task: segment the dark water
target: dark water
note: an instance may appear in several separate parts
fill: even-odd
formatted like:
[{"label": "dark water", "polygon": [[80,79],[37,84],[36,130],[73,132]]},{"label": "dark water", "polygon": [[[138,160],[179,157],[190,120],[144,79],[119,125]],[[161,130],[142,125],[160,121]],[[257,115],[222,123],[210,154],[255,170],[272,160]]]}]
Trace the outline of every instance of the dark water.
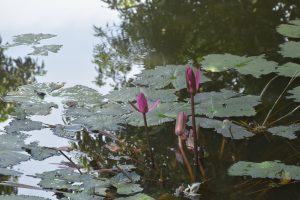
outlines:
[{"label": "dark water", "polygon": [[[24,33],[28,30],[39,32],[48,31],[59,35],[59,42],[63,43],[66,49],[56,55],[51,55],[45,59],[45,65],[40,61],[45,58],[31,58],[15,59],[19,56],[23,56],[22,49],[15,52],[8,50],[8,54],[4,51],[0,52],[1,67],[0,72],[0,94],[3,95],[21,85],[35,81],[66,81],[68,85],[80,84],[87,85],[104,93],[113,88],[118,88],[130,83],[133,74],[139,72],[141,67],[149,69],[159,65],[192,63],[197,65],[201,60],[202,56],[214,53],[227,53],[250,56],[265,54],[268,59],[281,63],[290,61],[282,58],[277,52],[280,44],[284,42],[285,38],[276,32],[276,27],[280,24],[300,16],[300,2],[296,0],[284,1],[268,0],[264,1],[256,0],[208,0],[204,1],[182,0],[175,0],[133,1],[104,0],[98,3],[103,12],[112,12],[114,17],[98,24],[96,17],[106,17],[99,15],[90,16],[88,25],[75,27],[69,31],[64,29],[53,28],[47,29],[42,26],[41,30],[25,28],[17,31],[13,29],[0,29],[0,34],[7,37],[16,34]],[[220,156],[220,148],[223,138],[209,130],[201,129],[202,143],[209,155],[205,160],[205,166],[208,179],[199,190],[205,199],[300,199],[299,183],[284,185],[272,180],[251,179],[244,177],[231,177],[227,175],[227,169],[235,162],[231,159],[259,162],[267,160],[280,160],[287,164],[299,165],[299,138],[290,142],[280,138],[268,138],[264,135],[260,134],[246,141],[226,141],[223,156]],[[189,183],[188,175],[182,166],[176,162],[173,149],[178,145],[174,133],[174,123],[168,123],[150,129],[151,139],[154,146],[156,159],[160,160],[164,167],[163,175],[167,178],[166,186],[162,188],[157,181],[159,177],[153,176],[146,171],[140,171],[145,177],[143,183],[146,193],[157,198],[162,195],[168,193],[172,194],[181,183]],[[211,91],[226,88],[244,92],[248,94],[259,95],[266,84],[274,75],[268,75],[258,79],[248,76],[243,76],[234,72],[230,73],[207,74],[213,81],[202,85],[202,91]],[[263,104],[257,107],[258,114],[252,118],[235,119],[250,122],[261,123],[269,110],[289,80],[281,77],[272,83],[263,99]],[[120,135],[130,141],[137,141],[142,144],[144,139],[139,133],[144,130],[133,127],[126,127]],[[280,102],[270,120],[274,120],[286,113],[297,105],[288,99]],[[95,140],[86,135],[84,140],[78,146],[81,151],[93,153],[102,151],[94,148],[99,140]],[[13,109],[1,101],[0,106],[1,121],[5,124]],[[22,192],[10,187],[0,187],[0,193],[6,194],[15,193],[36,194],[31,191]],[[300,114],[296,114],[286,120],[286,123],[297,121]],[[23,183],[32,184],[34,180],[25,179]],[[49,197],[49,193],[42,193],[41,196]],[[7,180],[11,177],[1,177],[1,180]],[[78,60],[82,52],[84,59]],[[183,91],[179,94],[185,96],[187,92]],[[295,81],[292,87],[300,84]],[[75,51],[72,45],[78,47]],[[79,30],[84,31],[81,36]],[[292,62],[299,63],[299,59]],[[91,5],[86,7],[92,9]],[[91,166],[96,167],[92,162]]]}]

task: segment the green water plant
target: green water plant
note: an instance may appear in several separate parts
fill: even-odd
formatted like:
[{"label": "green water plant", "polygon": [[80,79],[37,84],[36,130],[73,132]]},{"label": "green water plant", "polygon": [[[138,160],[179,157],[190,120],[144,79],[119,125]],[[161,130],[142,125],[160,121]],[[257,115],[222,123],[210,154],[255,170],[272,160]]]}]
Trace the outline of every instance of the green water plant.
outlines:
[{"label": "green water plant", "polygon": [[160,101],[160,99],[156,100],[150,108],[148,108],[148,102],[144,94],[142,92],[138,94],[136,98],[137,103],[137,107],[134,103],[130,102],[129,102],[132,107],[137,111],[141,113],[142,113],[143,117],[145,130],[147,142],[147,145],[149,149],[149,151],[152,167],[154,167],[154,158],[152,150],[150,143],[150,139],[148,129],[146,114],[151,111],[157,107]]}]

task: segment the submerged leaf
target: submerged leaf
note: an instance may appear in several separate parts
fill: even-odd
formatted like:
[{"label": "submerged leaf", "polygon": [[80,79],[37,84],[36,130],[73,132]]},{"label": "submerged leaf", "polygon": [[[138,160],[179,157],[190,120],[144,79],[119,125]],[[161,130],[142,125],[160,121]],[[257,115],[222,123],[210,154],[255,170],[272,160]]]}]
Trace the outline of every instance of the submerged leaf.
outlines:
[{"label": "submerged leaf", "polygon": [[298,137],[294,134],[299,131],[300,131],[300,125],[298,124],[293,124],[289,126],[281,126],[273,127],[268,129],[268,132],[273,133],[271,134],[287,138],[291,140],[294,139],[295,139]]},{"label": "submerged leaf", "polygon": [[229,175],[234,176],[250,176],[253,178],[261,178],[282,179],[286,179],[286,177],[290,177],[291,180],[300,180],[300,166],[286,165],[278,161],[266,161],[259,163],[243,161],[239,161],[231,166],[228,171]]}]

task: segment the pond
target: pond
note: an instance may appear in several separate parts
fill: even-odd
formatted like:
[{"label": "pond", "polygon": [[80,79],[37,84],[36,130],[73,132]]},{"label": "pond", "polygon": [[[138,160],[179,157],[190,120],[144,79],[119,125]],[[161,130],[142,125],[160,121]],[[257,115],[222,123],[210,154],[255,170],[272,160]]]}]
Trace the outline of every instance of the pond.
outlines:
[{"label": "pond", "polygon": [[299,199],[300,147],[299,133],[300,99],[299,75],[300,69],[300,2],[296,0],[277,1],[239,0],[151,0],[142,1],[130,0],[77,0],[71,1],[2,0],[0,10],[0,34],[1,38],[0,51],[0,98],[0,199],[32,200],[125,199],[227,199]]}]

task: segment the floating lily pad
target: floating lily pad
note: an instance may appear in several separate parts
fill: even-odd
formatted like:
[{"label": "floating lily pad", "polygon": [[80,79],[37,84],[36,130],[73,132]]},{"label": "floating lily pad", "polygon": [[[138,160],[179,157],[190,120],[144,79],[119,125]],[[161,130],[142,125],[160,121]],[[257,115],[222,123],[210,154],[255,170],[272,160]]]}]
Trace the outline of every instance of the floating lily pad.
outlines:
[{"label": "floating lily pad", "polygon": [[[166,122],[170,122],[175,120],[178,112],[183,111],[187,111],[185,112],[190,113],[190,105],[186,103],[170,102],[168,103],[161,103],[152,111],[147,113],[147,122],[148,126],[153,126],[161,124]],[[127,123],[133,126],[144,126],[143,117],[141,113],[135,111],[125,116],[126,120]]]},{"label": "floating lily pad", "polygon": [[[196,118],[196,124],[203,128],[212,129],[213,129],[218,133],[223,135],[223,137],[225,137],[238,140],[254,136],[254,134],[248,131],[244,127],[234,124],[228,120],[222,121],[217,120],[213,119],[203,118]],[[191,125],[191,117],[188,124]]]},{"label": "floating lily pad", "polygon": [[30,84],[19,87],[17,91],[10,92],[3,98],[7,102],[12,102],[17,104],[24,110],[26,114],[31,115],[45,115],[49,114],[52,107],[57,107],[57,105],[56,104],[52,102],[48,102],[44,100],[45,96],[48,95],[55,90],[60,89],[63,85],[64,84],[52,83],[32,83],[34,84]]},{"label": "floating lily pad", "polygon": [[260,96],[246,95],[240,94],[230,90],[223,89],[219,92],[208,92],[198,93],[195,97],[195,104],[196,114],[201,115],[205,115],[211,118],[216,117],[224,117],[245,116],[252,116],[256,114],[254,107],[260,103]]},{"label": "floating lily pad", "polygon": [[148,102],[151,106],[151,101],[153,102],[159,99],[163,102],[168,102],[177,101],[177,96],[174,94],[176,90],[175,89],[157,90],[151,88],[131,87],[125,87],[118,90],[116,90],[109,93],[109,94],[105,96],[110,100],[117,102],[126,102],[136,100],[136,97],[138,93],[143,92],[148,100]]},{"label": "floating lily pad", "polygon": [[249,176],[253,178],[264,178],[279,179],[300,180],[300,166],[286,165],[278,161],[266,161],[259,163],[243,161],[239,161],[231,166],[228,171],[229,175],[234,176]]},{"label": "floating lily pad", "polygon": [[111,184],[116,188],[117,188],[117,193],[121,195],[130,195],[143,191],[143,189],[139,184],[131,183],[124,183],[120,182],[122,183],[115,183]]},{"label": "floating lily pad", "polygon": [[[149,69],[143,70],[141,74],[137,75],[137,80],[135,80],[135,83],[140,85],[147,86],[157,89],[160,89],[165,87],[171,84],[177,91],[186,87],[185,73],[187,65],[167,65],[165,66],[159,66],[154,69]],[[200,80],[202,84],[211,80],[202,74],[201,75],[201,79]]]},{"label": "floating lily pad", "polygon": [[[292,77],[296,75],[296,73],[300,72],[300,65],[299,65],[295,63],[289,62],[281,66],[278,66],[278,67],[276,71],[279,75],[288,77]],[[299,74],[298,75],[299,77]]]},{"label": "floating lily pad", "polygon": [[288,91],[288,93],[292,94],[292,95],[285,97],[289,99],[294,99],[295,102],[300,102],[300,86],[294,88],[293,89]]},{"label": "floating lily pad", "polygon": [[52,94],[54,96],[58,96],[63,97],[67,100],[65,100],[62,102],[68,105],[68,104],[72,103],[76,106],[80,106],[89,107],[97,105],[101,105],[103,104],[102,99],[103,101],[103,96],[97,91],[91,88],[85,86],[79,85],[77,85],[72,87],[66,88],[64,88]]},{"label": "floating lily pad", "polygon": [[35,46],[31,47],[33,48],[33,52],[28,54],[29,55],[33,55],[48,56],[48,54],[49,52],[56,53],[60,50],[63,45],[56,45],[52,44],[52,45]]},{"label": "floating lily pad", "polygon": [[257,78],[261,77],[260,76],[275,72],[278,65],[276,62],[266,60],[263,55],[257,56],[245,57],[247,56],[240,56],[228,54],[212,54],[204,57],[202,62],[201,63],[202,69],[213,72],[222,72],[231,69],[233,69],[244,75],[251,75]]},{"label": "floating lily pad", "polygon": [[23,147],[31,156],[34,160],[38,160],[41,161],[45,159],[56,155],[60,155],[60,154],[57,150],[45,147],[40,147],[37,142],[32,142],[34,143],[30,143],[30,144]]},{"label": "floating lily pad", "polygon": [[13,43],[11,44],[6,45],[6,47],[12,47],[22,45],[33,45],[40,44],[40,41],[46,39],[52,38],[57,36],[58,35],[50,34],[42,34],[44,33],[34,34],[30,33],[28,34],[24,34],[13,36]]},{"label": "floating lily pad", "polygon": [[47,199],[45,198],[32,196],[22,195],[0,195],[0,199],[3,200],[51,200],[47,198]]},{"label": "floating lily pad", "polygon": [[12,166],[26,160],[30,159],[30,156],[23,152],[22,147],[25,146],[24,142],[25,136],[21,134],[16,134],[18,135],[12,134],[8,134],[10,135],[4,134],[6,135],[0,135],[0,167],[4,168],[10,166]]},{"label": "floating lily pad", "polygon": [[61,200],[103,200],[106,198],[98,196],[94,195],[93,195],[88,192],[82,191],[84,192],[73,193],[69,193],[64,195],[70,198],[64,198]]},{"label": "floating lily pad", "polygon": [[153,200],[155,199],[143,193],[141,193],[128,197],[123,197],[115,199],[116,200]]},{"label": "floating lily pad", "polygon": [[[138,182],[139,181],[141,177],[135,172],[127,172],[125,171],[127,176],[124,175],[124,173],[119,173],[110,179],[112,183],[119,183],[123,182],[121,183],[131,182],[132,179],[134,182]],[[128,178],[129,176],[131,179],[131,180]]]},{"label": "floating lily pad", "polygon": [[23,131],[41,130],[43,127],[43,122],[33,121],[29,119],[23,119],[21,120],[15,119],[9,123],[9,125],[4,127],[7,133],[11,133]]},{"label": "floating lily pad", "polygon": [[50,130],[52,130],[54,135],[56,135],[60,137],[63,137],[69,139],[74,139],[76,135],[76,132],[81,130],[84,128],[80,125],[74,125],[66,126],[58,124],[56,125],[55,126],[55,127]]},{"label": "floating lily pad", "polygon": [[[14,170],[10,170],[5,168],[0,168],[0,175],[13,176],[19,176],[23,174]],[[1,195],[0,197],[1,199]]]},{"label": "floating lily pad", "polygon": [[281,126],[273,127],[268,129],[268,132],[273,133],[271,134],[279,136],[284,137],[290,139],[290,140],[298,138],[297,137],[296,132],[300,131],[300,125],[298,124],[293,124],[289,126]]},{"label": "floating lily pad", "polygon": [[[290,41],[286,42],[280,45],[281,50],[278,52],[285,57],[294,58],[300,58],[300,42],[299,42]],[[299,35],[300,37],[300,33],[299,31]],[[299,30],[300,32],[300,29]]]},{"label": "floating lily pad", "polygon": [[300,19],[296,19],[298,20],[292,20],[287,23],[289,24],[282,24],[280,25],[276,28],[277,32],[284,36],[294,38],[300,38]]}]

